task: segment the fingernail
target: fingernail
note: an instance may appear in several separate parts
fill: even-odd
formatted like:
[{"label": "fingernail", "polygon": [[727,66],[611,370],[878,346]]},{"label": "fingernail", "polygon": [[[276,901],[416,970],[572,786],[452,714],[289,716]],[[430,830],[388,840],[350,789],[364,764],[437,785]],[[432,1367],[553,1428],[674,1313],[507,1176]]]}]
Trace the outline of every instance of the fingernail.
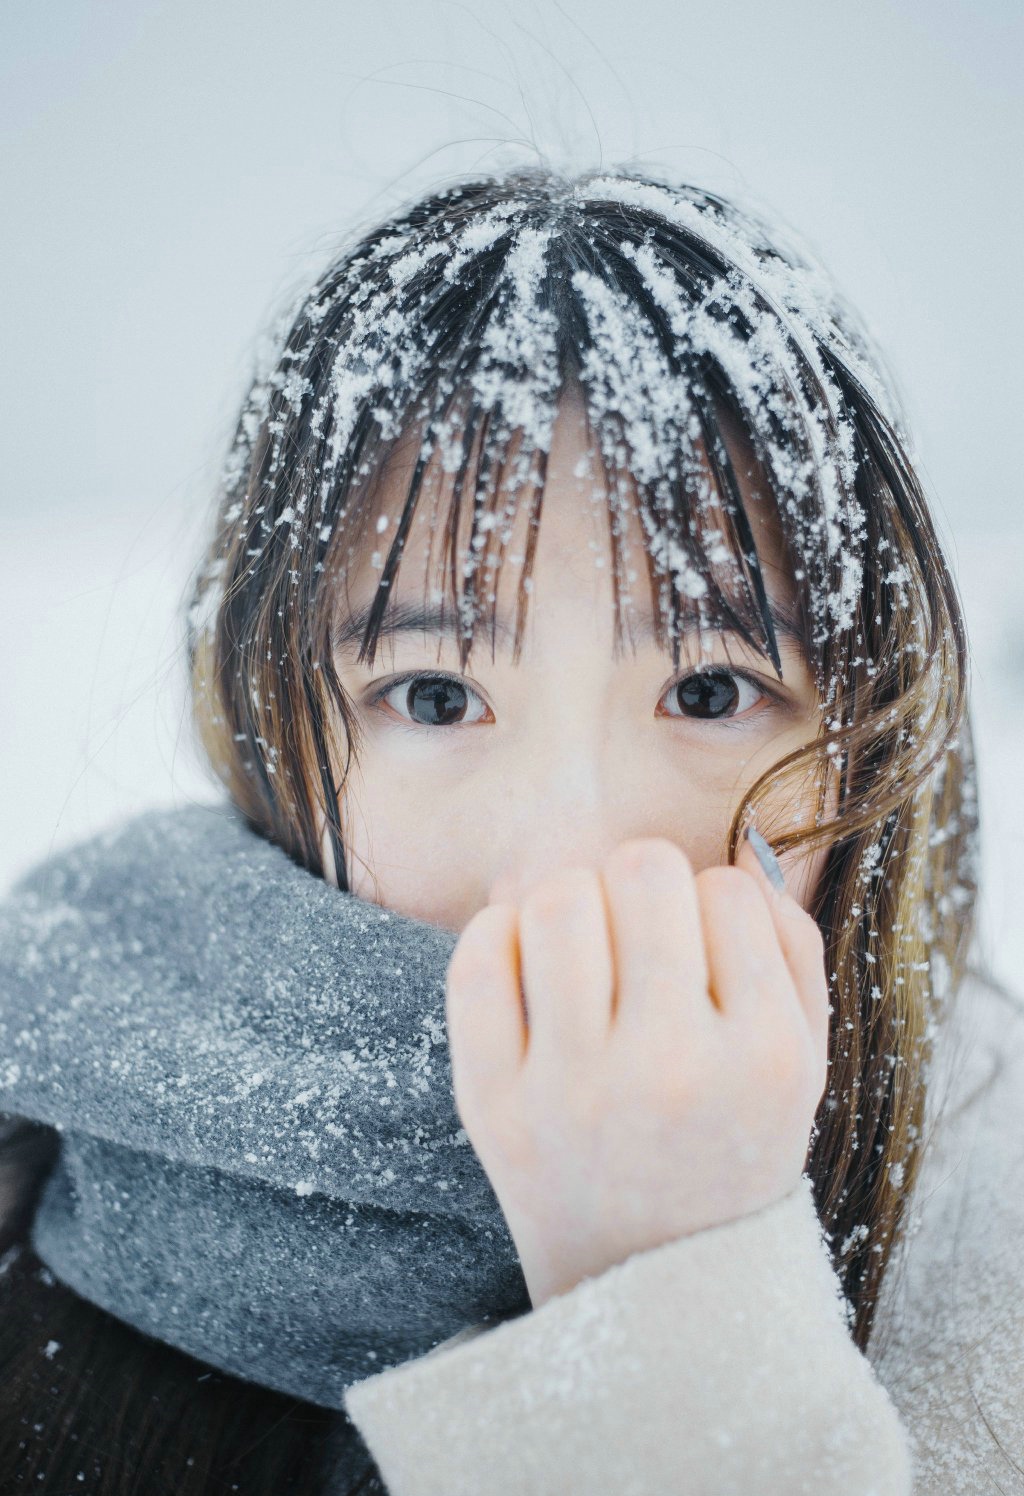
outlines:
[{"label": "fingernail", "polygon": [[760,864],[773,886],[781,893],[786,893],[786,885],[778,859],[767,842],[753,826],[748,826],[746,832],[747,838]]}]

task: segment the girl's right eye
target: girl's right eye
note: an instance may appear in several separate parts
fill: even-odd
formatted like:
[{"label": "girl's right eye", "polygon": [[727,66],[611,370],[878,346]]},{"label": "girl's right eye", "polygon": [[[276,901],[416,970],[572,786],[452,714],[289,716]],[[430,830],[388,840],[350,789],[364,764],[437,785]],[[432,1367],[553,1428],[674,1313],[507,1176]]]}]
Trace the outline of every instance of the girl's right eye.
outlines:
[{"label": "girl's right eye", "polygon": [[402,719],[415,725],[433,727],[446,727],[475,724],[480,718],[467,715],[469,700],[474,697],[484,707],[480,697],[460,678],[442,673],[411,672],[393,680],[383,689],[370,697],[369,704],[374,707],[383,702],[397,710],[387,699],[396,693],[408,717]]}]

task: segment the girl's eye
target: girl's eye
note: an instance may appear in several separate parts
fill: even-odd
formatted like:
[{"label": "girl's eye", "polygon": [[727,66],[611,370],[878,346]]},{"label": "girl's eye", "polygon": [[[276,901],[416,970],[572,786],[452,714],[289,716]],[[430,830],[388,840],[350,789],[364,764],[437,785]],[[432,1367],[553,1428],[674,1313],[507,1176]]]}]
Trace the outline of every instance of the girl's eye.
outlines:
[{"label": "girl's eye", "polygon": [[[399,677],[369,698],[371,707],[384,702],[415,726],[446,727],[478,723],[482,715],[471,713],[471,700],[488,710],[479,695],[460,678],[443,673],[420,673]],[[681,717],[685,720],[716,721],[739,716],[760,697],[774,699],[773,694],[749,675],[716,665],[692,672],[674,683],[664,698],[679,710],[669,709],[664,715]]]},{"label": "girl's eye", "polygon": [[716,721],[741,715],[762,696],[775,701],[773,693],[743,672],[738,672],[723,666],[710,666],[687,675],[674,683],[664,698],[681,709],[677,712],[671,710],[666,714],[692,720]]},{"label": "girl's eye", "polygon": [[[471,697],[482,703],[476,692],[457,677],[439,673],[419,673],[400,677],[382,690],[371,697],[370,704],[374,706],[384,701],[398,711],[398,702],[414,724],[433,727],[455,726],[478,722],[480,718],[468,715],[468,704]],[[395,703],[387,701],[393,694],[397,697]]]}]

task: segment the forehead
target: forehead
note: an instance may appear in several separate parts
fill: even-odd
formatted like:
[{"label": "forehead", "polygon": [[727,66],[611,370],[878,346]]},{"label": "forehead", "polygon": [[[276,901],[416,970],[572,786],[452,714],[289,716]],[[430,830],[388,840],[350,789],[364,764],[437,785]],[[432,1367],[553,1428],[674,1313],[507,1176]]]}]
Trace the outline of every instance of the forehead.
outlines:
[{"label": "forehead", "polygon": [[[513,609],[527,551],[533,550],[532,574],[536,591],[568,579],[588,590],[605,591],[611,557],[609,523],[615,525],[624,560],[621,590],[625,608],[649,617],[652,601],[642,522],[628,473],[621,474],[622,489],[617,499],[609,490],[582,399],[570,386],[559,400],[545,471],[538,533],[531,534],[530,514],[534,492],[529,482],[517,488],[500,482],[496,521],[504,551],[495,587],[487,580],[480,590],[488,602],[496,592],[499,612]],[[423,475],[420,495],[406,532],[400,568],[389,597],[389,608],[402,600],[451,594],[452,539],[458,576],[470,549],[475,451],[463,489],[454,537],[448,535],[454,474],[445,472],[435,452]],[[419,453],[421,434],[417,428],[405,436],[369,485],[358,529],[353,535],[344,576],[349,610],[365,605],[373,594],[404,509]],[[725,412],[719,424],[737,478],[769,596],[783,613],[793,615],[795,584],[770,486],[739,423]],[[712,564],[730,555],[721,535],[726,516],[713,510],[700,536]]]}]

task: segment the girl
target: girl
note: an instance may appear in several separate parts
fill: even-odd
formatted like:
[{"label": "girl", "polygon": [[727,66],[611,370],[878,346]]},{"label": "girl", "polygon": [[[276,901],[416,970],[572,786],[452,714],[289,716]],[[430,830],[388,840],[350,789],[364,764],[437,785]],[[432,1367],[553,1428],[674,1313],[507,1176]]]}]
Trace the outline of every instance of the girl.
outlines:
[{"label": "girl", "polygon": [[971,965],[978,830],[962,612],[878,360],[819,272],[739,207],[688,185],[627,174],[520,169],[429,195],[346,248],[277,328],[241,415],[187,621],[195,722],[227,798],[222,808],[153,813],[44,865],[16,887],[4,911],[0,1094],[7,1121],[0,1490],[155,1492],[928,1492],[1015,1488],[1024,1336],[1015,1302],[1020,1155],[988,1144],[1020,1123],[1020,1008]]}]

